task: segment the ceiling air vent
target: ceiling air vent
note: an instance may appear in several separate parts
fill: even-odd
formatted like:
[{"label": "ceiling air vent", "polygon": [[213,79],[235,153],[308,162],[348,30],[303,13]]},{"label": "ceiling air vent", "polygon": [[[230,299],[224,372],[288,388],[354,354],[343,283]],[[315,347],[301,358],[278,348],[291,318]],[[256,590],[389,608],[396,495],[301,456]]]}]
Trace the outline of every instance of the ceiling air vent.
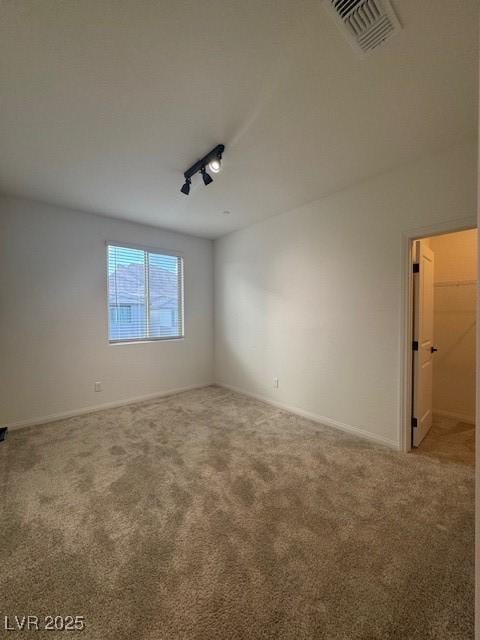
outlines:
[{"label": "ceiling air vent", "polygon": [[336,22],[355,50],[363,55],[368,53],[395,35],[402,28],[391,5],[389,0],[325,0],[325,5],[333,15]]}]

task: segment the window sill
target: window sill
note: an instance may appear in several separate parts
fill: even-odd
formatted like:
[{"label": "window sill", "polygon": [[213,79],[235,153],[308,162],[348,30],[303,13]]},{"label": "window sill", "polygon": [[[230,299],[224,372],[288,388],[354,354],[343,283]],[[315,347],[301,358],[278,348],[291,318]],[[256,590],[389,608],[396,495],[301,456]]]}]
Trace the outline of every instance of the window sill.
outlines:
[{"label": "window sill", "polygon": [[156,338],[141,340],[126,340],[110,341],[108,342],[109,346],[133,345],[159,343],[164,342],[179,341],[184,340],[184,336],[177,336],[175,337]]}]

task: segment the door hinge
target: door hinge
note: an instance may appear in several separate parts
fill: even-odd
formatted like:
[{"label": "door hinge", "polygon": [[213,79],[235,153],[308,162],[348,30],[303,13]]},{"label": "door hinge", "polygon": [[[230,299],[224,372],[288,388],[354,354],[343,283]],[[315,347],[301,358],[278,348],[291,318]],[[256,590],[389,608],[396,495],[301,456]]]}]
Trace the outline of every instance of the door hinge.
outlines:
[{"label": "door hinge", "polygon": [[418,351],[419,347],[418,341],[414,340],[412,343],[412,350],[414,351]]},{"label": "door hinge", "polygon": [[418,263],[413,263],[413,273],[419,273],[420,271],[420,264]]},{"label": "door hinge", "polygon": [[412,417],[411,421],[411,425],[412,427],[416,427],[418,426],[418,422],[416,417]]}]

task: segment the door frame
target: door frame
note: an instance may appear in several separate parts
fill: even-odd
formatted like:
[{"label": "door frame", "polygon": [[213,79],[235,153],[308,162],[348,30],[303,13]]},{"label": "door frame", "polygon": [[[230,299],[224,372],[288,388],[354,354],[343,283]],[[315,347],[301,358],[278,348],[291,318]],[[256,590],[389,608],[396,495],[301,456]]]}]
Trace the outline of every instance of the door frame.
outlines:
[{"label": "door frame", "polygon": [[401,348],[401,377],[400,430],[399,439],[400,449],[404,452],[411,452],[412,381],[413,355],[412,345],[413,337],[413,286],[414,282],[412,269],[413,259],[413,245],[415,241],[424,238],[478,228],[477,216],[471,216],[408,231],[403,233],[402,246],[402,300],[401,305],[402,309]]}]

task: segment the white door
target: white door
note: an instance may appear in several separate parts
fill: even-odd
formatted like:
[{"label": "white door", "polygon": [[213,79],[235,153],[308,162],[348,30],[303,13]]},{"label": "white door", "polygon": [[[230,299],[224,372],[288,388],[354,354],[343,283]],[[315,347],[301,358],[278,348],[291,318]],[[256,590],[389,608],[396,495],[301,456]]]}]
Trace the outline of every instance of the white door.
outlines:
[{"label": "white door", "polygon": [[415,242],[414,253],[415,265],[419,265],[414,270],[414,320],[413,395],[412,438],[413,446],[418,446],[430,429],[432,422],[432,393],[433,371],[433,355],[436,350],[433,341],[434,267],[434,254],[425,241]]}]

